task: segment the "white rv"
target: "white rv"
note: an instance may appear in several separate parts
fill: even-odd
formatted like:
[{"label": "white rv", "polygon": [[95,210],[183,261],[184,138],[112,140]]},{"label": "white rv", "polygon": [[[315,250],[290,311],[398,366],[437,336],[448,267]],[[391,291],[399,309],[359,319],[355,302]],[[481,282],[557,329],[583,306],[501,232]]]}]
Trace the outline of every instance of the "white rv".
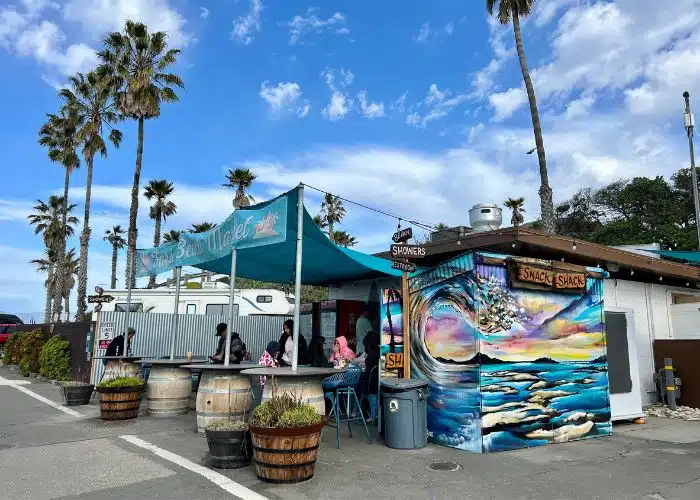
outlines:
[{"label": "white rv", "polygon": [[[234,296],[234,313],[239,316],[260,315],[290,315],[294,313],[294,296],[279,290],[271,289],[236,289]],[[203,282],[200,288],[189,288],[185,286],[180,287],[179,303],[178,310],[179,314],[218,315],[227,315],[229,302],[229,285],[219,282]],[[130,311],[135,312],[174,313],[175,290],[173,286],[153,289],[132,289]],[[104,289],[104,294],[116,297],[112,302],[104,303],[101,311],[126,311],[127,305],[127,290],[123,289],[115,290]]]}]

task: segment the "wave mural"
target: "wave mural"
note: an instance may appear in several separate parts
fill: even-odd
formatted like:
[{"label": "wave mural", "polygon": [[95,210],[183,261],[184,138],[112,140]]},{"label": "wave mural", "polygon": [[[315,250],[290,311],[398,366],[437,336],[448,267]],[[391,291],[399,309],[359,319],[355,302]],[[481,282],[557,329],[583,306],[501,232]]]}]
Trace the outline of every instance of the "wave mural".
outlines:
[{"label": "wave mural", "polygon": [[[489,254],[489,263],[500,258],[503,264],[478,264],[485,260],[475,253],[473,258],[458,257],[412,280],[410,306],[412,377],[427,380],[430,388],[428,404],[428,435],[431,442],[476,452],[500,451],[611,434],[603,305],[602,278],[587,277],[585,292],[569,293],[510,287],[507,268],[508,257]],[[384,294],[382,309],[385,324],[387,312],[398,313],[391,323],[400,328],[401,309]],[[387,332],[382,328],[382,344],[388,344]],[[440,282],[430,276],[444,277]],[[450,271],[439,271],[443,266]]]}]

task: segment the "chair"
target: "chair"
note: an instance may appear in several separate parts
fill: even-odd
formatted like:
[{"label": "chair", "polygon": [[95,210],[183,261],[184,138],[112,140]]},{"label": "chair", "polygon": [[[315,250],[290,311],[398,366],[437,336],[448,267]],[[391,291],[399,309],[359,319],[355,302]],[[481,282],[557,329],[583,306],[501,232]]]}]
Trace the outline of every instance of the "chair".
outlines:
[{"label": "chair", "polygon": [[[324,396],[332,401],[332,408],[329,414],[329,425],[336,427],[337,448],[340,449],[340,423],[347,422],[350,435],[352,437],[351,423],[362,423],[366,432],[369,444],[371,439],[361,408],[360,402],[356,393],[355,388],[360,378],[362,372],[360,368],[352,365],[343,373],[335,374],[323,380]],[[335,417],[335,426],[331,422],[331,417]],[[353,416],[353,405],[356,412],[356,416]]]}]

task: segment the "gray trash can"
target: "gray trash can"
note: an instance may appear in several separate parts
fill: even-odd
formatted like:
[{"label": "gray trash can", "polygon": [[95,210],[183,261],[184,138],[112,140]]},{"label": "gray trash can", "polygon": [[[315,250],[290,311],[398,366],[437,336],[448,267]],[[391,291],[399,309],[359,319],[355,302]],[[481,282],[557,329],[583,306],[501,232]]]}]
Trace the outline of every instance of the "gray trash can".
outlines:
[{"label": "gray trash can", "polygon": [[392,379],[381,380],[381,388],[383,395],[383,411],[384,437],[385,443],[388,447],[398,449],[417,449],[427,446],[427,407],[428,385],[425,381],[409,379]]}]

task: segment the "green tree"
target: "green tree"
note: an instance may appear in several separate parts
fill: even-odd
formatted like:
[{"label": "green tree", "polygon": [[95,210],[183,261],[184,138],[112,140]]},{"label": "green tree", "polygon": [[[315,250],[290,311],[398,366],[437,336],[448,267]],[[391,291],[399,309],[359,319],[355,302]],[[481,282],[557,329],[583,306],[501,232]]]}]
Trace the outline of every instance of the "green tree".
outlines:
[{"label": "green tree", "polygon": [[524,218],[523,214],[526,210],[523,208],[525,199],[523,197],[519,197],[517,198],[509,198],[504,202],[504,206],[512,211],[511,224],[513,227],[517,227],[524,223]]},{"label": "green tree", "polygon": [[324,200],[321,205],[321,213],[319,214],[320,220],[324,221],[328,231],[328,235],[331,241],[335,241],[334,238],[335,233],[334,229],[334,225],[340,223],[346,214],[346,211],[343,205],[343,201],[338,196],[334,196],[329,193],[325,193]]},{"label": "green tree", "polygon": [[[155,221],[153,244],[154,248],[160,246],[161,232],[161,223],[167,220],[167,217],[175,214],[177,210],[175,203],[167,199],[174,191],[173,184],[165,180],[151,180],[146,187],[144,195],[148,200],[154,201],[150,208],[150,218]],[[148,288],[153,288],[155,285],[156,275],[149,276]]]},{"label": "green tree", "polygon": [[556,216],[557,234],[568,236],[588,241],[593,241],[603,225],[601,221],[601,212],[598,211],[595,196],[596,192],[590,188],[580,190],[571,199],[561,203],[556,206]]},{"label": "green tree", "polygon": [[116,225],[111,229],[106,230],[103,239],[111,245],[112,249],[111,274],[110,289],[116,289],[117,283],[117,273],[118,251],[126,246],[126,242],[122,236],[126,233],[121,227],[121,225]]},{"label": "green tree", "polygon": [[[79,144],[77,133],[82,124],[82,119],[75,109],[68,106],[63,106],[58,114],[46,114],[47,120],[39,132],[39,143],[48,149],[49,159],[64,168],[64,174],[63,211],[62,219],[63,235],[67,232],[68,220],[68,193],[71,175],[74,169],[80,167],[80,160],[77,151]],[[63,309],[62,302],[65,273],[65,265],[64,258],[66,254],[66,236],[59,240],[56,250],[57,259],[56,268],[56,281],[54,301],[52,315],[55,320],[60,322]]]},{"label": "green tree", "polygon": [[337,245],[345,247],[351,247],[357,245],[357,239],[345,231],[334,231],[333,240]]},{"label": "green tree", "polygon": [[54,251],[47,248],[44,253],[44,257],[40,259],[34,259],[29,262],[36,266],[37,272],[46,273],[47,276],[44,284],[46,291],[44,317],[44,322],[49,323],[50,321],[53,301],[52,288],[54,277],[54,271],[57,259]]},{"label": "green tree", "polygon": [[180,237],[181,231],[173,230],[169,231],[163,235],[163,241],[166,243],[176,242],[179,241]]},{"label": "green tree", "polygon": [[251,170],[247,169],[238,168],[234,170],[229,169],[228,173],[226,175],[227,182],[221,185],[223,186],[235,189],[235,194],[233,202],[233,206],[237,208],[249,206],[251,201],[254,202],[254,198],[246,192],[251,186],[256,177]]},{"label": "green tree", "polygon": [[536,0],[487,0],[487,10],[490,16],[495,16],[501,24],[506,25],[512,22],[517,52],[529,103],[538,157],[541,185],[539,191],[541,206],[541,217],[544,229],[547,233],[553,233],[556,229],[552,190],[549,184],[545,150],[536,98],[534,88],[529,71],[525,54],[520,24],[520,17],[528,17]]},{"label": "green tree", "polygon": [[[128,20],[125,24],[124,33],[116,32],[109,33],[104,41],[104,49],[97,54],[102,63],[98,70],[99,74],[107,78],[115,91],[114,99],[118,110],[126,117],[137,121],[138,127],[136,159],[132,188],[128,235],[127,263],[136,250],[138,204],[144,142],[144,121],[159,117],[162,103],[169,103],[179,101],[174,88],[185,88],[182,80],[177,74],[165,72],[176,63],[180,50],[168,48],[166,32],[149,33],[145,24]],[[127,282],[135,287],[135,268],[130,270],[127,265]]]},{"label": "green tree", "polygon": [[191,228],[188,232],[195,233],[202,233],[210,230],[214,228],[218,224],[214,223],[206,222],[201,222],[203,223],[196,224],[192,224]]},{"label": "green tree", "polygon": [[107,155],[107,145],[103,137],[104,128],[109,128],[108,139],[117,149],[122,141],[122,133],[117,129],[112,127],[120,120],[120,115],[115,111],[112,96],[112,90],[106,81],[100,78],[96,72],[91,72],[86,75],[79,73],[69,78],[70,88],[63,88],[58,94],[65,100],[65,105],[71,108],[78,115],[81,124],[76,133],[76,141],[82,145],[82,151],[87,169],[83,227],[80,239],[80,261],[79,266],[77,308],[76,319],[83,322],[86,317],[87,306],[86,302],[89,240],[91,233],[89,222],[94,159],[99,154],[105,159]]}]

